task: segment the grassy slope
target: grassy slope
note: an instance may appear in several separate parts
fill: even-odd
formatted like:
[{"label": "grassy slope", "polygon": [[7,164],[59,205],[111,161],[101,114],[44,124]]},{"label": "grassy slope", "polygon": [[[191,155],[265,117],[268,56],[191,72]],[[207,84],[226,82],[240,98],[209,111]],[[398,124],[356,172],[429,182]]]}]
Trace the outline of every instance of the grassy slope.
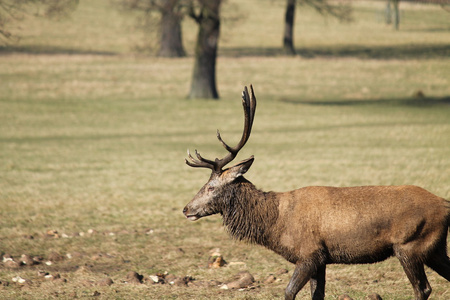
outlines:
[{"label": "grassy slope", "polygon": [[[244,292],[224,291],[213,288],[183,288],[157,285],[131,286],[122,282],[127,272],[133,270],[145,275],[167,271],[181,276],[189,274],[200,280],[214,279],[224,281],[240,270],[247,269],[260,281],[280,267],[293,269],[288,263],[265,249],[231,241],[221,227],[219,216],[188,224],[179,211],[206,180],[209,172],[184,167],[185,150],[197,148],[210,158],[224,154],[214,136],[215,129],[220,128],[226,140],[237,141],[243,124],[239,96],[243,84],[254,83],[259,103],[252,139],[239,157],[255,155],[257,160],[247,177],[264,190],[286,190],[308,185],[417,184],[450,199],[450,108],[448,103],[450,73],[448,15],[438,8],[406,5],[401,32],[394,32],[379,21],[379,4],[363,3],[356,6],[355,23],[341,24],[331,19],[325,20],[307,8],[297,19],[297,46],[308,58],[278,56],[283,6],[269,1],[226,4],[223,12],[229,17],[236,9],[243,18],[233,23],[228,19],[224,22],[218,66],[218,83],[222,101],[185,100],[189,85],[192,57],[170,60],[130,54],[131,45],[139,38],[130,34],[131,16],[115,13],[105,1],[83,1],[71,19],[56,23],[43,20],[28,20],[21,30],[24,37],[13,53],[3,49],[0,55],[0,204],[0,251],[17,257],[24,253],[46,257],[52,252],[82,254],[77,258],[64,260],[52,266],[25,267],[15,270],[0,267],[0,281],[12,283],[1,291],[0,297],[40,298],[90,296],[97,290],[103,298],[149,297],[154,298],[246,298],[264,299],[282,296],[289,275],[280,275],[281,282]],[[362,266],[330,266],[328,273],[327,298],[332,299],[346,292],[357,299],[375,291],[387,299],[409,299],[413,292],[397,261],[390,260],[381,264]],[[219,246],[226,260],[246,263],[217,270],[204,269],[209,250]],[[448,282],[429,271],[434,299],[445,299],[449,292]],[[37,269],[61,273],[68,283],[43,282],[36,275]],[[95,229],[97,233],[69,238],[45,238],[44,233],[51,229],[68,235]],[[188,52],[192,53],[195,36],[195,26],[186,19],[185,41]],[[21,288],[10,281],[16,275],[32,280],[33,284]],[[109,275],[116,282],[110,288],[90,284]],[[424,100],[411,97],[419,89],[427,96]],[[308,291],[306,287],[298,298],[307,298]]]}]

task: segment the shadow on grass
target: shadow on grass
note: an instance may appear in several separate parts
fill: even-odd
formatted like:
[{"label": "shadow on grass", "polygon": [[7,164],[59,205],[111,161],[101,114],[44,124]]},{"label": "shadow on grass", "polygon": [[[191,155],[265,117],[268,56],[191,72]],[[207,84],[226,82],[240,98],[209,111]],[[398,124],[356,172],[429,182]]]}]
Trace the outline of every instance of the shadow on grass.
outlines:
[{"label": "shadow on grass", "polygon": [[332,101],[308,100],[285,98],[280,99],[281,103],[282,102],[293,104],[299,104],[319,106],[343,106],[374,105],[399,106],[422,107],[433,107],[437,106],[450,107],[450,96],[445,97],[416,97],[400,99],[387,99],[365,100],[349,100],[345,99]]},{"label": "shadow on grass", "polygon": [[450,30],[450,26],[448,27],[436,27],[426,28],[414,29],[410,29],[403,30],[401,31],[410,32],[447,32],[447,34]]},{"label": "shadow on grass", "polygon": [[[313,58],[317,57],[326,58],[340,58],[351,57],[363,59],[418,59],[441,58],[446,58],[450,57],[450,44],[410,44],[408,45],[376,46],[350,45],[334,45],[327,47],[307,47],[297,48],[297,54],[302,57],[307,58]],[[63,47],[47,45],[16,45],[0,45],[0,55],[5,54],[18,53],[33,54],[37,55],[41,54],[46,55],[58,54],[79,55],[98,55],[113,56],[119,53],[111,51],[102,51]],[[281,47],[248,47],[226,48],[219,48],[219,55],[227,57],[246,57],[251,56],[272,57],[285,55]]]},{"label": "shadow on grass", "polygon": [[58,54],[77,55],[100,55],[111,56],[119,54],[111,51],[101,51],[80,49],[61,47],[57,46],[45,45],[27,45],[23,46],[19,45],[0,45],[0,55],[4,54],[19,53],[41,55],[54,55]]},{"label": "shadow on grass", "polygon": [[[296,53],[302,57],[307,58],[323,57],[336,58],[351,57],[363,59],[418,59],[441,58],[446,58],[450,57],[450,44],[409,44],[407,45],[377,46],[349,45],[334,45],[327,47],[309,47],[297,48]],[[284,55],[283,50],[278,48],[238,47],[240,48],[223,48],[219,50],[219,54],[223,56],[237,57],[254,56],[279,56]]]},{"label": "shadow on grass", "polygon": [[193,132],[181,131],[169,133],[156,133],[152,132],[136,133],[125,133],[121,134],[109,133],[83,134],[79,134],[75,133],[70,135],[60,135],[60,134],[40,136],[38,135],[34,136],[32,135],[16,137],[4,137],[0,136],[0,144],[5,143],[24,143],[47,142],[55,142],[61,145],[65,142],[69,143],[74,140],[83,141],[93,142],[97,142],[103,140],[121,140],[128,141],[131,139],[137,139],[141,141],[146,139],[153,140],[156,138],[161,139],[172,137],[176,137],[183,136],[183,137],[190,136],[194,137],[198,135],[198,132],[192,131]]}]

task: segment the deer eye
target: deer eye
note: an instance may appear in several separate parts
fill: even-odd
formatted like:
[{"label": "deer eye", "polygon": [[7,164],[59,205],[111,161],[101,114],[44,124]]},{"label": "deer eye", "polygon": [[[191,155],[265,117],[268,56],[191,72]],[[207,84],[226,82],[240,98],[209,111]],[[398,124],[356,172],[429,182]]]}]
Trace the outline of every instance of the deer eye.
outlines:
[{"label": "deer eye", "polygon": [[213,186],[209,186],[208,189],[209,193],[210,192],[214,191],[215,187]]}]

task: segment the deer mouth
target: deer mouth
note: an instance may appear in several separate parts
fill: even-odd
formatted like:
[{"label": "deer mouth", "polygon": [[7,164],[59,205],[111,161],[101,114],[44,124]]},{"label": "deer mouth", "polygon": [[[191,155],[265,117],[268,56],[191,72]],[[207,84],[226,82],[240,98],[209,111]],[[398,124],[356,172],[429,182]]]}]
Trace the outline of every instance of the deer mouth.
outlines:
[{"label": "deer mouth", "polygon": [[199,219],[200,218],[196,215],[186,215],[186,218],[191,221],[195,221]]},{"label": "deer mouth", "polygon": [[189,209],[187,206],[183,209],[183,213],[187,219],[191,221],[195,221],[199,219],[202,216],[199,216],[199,213],[194,214],[190,213]]}]

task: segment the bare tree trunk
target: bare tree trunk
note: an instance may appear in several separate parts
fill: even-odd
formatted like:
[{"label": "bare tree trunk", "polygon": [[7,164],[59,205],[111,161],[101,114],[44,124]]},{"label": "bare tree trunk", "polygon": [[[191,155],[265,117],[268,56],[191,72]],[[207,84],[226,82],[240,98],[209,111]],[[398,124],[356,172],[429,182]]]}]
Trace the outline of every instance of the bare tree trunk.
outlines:
[{"label": "bare tree trunk", "polygon": [[293,38],[294,24],[295,16],[296,0],[287,0],[286,10],[285,15],[285,25],[284,29],[283,46],[284,54],[295,55],[295,51]]},{"label": "bare tree trunk", "polygon": [[207,1],[201,1],[200,13],[197,15],[192,11],[189,15],[194,18],[198,24],[199,29],[195,51],[195,60],[192,80],[191,85],[191,89],[189,94],[189,98],[201,98],[218,99],[219,97],[216,86],[216,61],[218,44],[220,29],[220,0],[211,0]]},{"label": "bare tree trunk", "polygon": [[394,13],[395,17],[394,24],[396,30],[399,30],[400,15],[399,8],[399,0],[392,0],[394,9]]},{"label": "bare tree trunk", "polygon": [[387,0],[386,8],[385,12],[385,16],[386,24],[391,24],[392,22],[391,4],[391,0]]},{"label": "bare tree trunk", "polygon": [[181,16],[174,12],[172,8],[168,10],[162,10],[162,16],[160,26],[160,47],[158,52],[158,56],[169,57],[181,57],[185,56],[185,51],[182,43]]}]

